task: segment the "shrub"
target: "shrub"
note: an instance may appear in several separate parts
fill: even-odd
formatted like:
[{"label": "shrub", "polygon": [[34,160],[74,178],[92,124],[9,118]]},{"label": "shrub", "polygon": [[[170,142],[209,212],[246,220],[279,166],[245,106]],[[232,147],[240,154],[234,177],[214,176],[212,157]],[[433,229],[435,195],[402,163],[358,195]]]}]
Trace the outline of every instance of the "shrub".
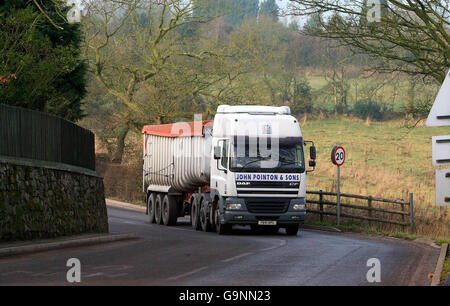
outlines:
[{"label": "shrub", "polygon": [[307,80],[302,80],[295,84],[294,88],[293,103],[292,107],[291,107],[293,114],[298,115],[311,112],[313,107],[311,88]]},{"label": "shrub", "polygon": [[388,109],[385,105],[381,105],[376,102],[372,100],[367,99],[365,100],[361,100],[356,102],[353,107],[352,112],[355,116],[360,118],[363,119],[367,119],[369,116],[371,119],[378,120],[382,120],[386,117],[385,116],[388,111]]}]

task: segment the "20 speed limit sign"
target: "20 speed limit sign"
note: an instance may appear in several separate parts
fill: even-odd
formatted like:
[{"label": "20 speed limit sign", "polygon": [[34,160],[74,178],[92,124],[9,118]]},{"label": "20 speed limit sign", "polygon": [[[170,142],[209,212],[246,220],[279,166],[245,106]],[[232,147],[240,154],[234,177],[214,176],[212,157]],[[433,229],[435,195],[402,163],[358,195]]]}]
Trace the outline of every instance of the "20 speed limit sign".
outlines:
[{"label": "20 speed limit sign", "polygon": [[339,167],[343,165],[345,161],[346,155],[344,148],[341,146],[335,146],[332,151],[331,156],[332,163],[338,166]]}]

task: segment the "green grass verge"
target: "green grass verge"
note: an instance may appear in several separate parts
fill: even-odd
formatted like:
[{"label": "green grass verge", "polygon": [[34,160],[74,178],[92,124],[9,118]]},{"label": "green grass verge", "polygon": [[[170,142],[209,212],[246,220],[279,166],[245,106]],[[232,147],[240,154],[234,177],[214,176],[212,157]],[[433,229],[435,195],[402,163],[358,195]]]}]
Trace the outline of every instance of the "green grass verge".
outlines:
[{"label": "green grass verge", "polygon": [[449,244],[450,246],[450,239],[447,239],[444,238],[440,239],[436,239],[435,242],[437,245],[441,245],[445,243]]}]

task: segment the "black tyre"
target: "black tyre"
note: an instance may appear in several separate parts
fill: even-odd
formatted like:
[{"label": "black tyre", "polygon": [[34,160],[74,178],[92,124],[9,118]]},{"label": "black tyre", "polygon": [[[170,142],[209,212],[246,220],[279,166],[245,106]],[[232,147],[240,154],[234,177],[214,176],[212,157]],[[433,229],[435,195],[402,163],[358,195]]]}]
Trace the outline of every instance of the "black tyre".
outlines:
[{"label": "black tyre", "polygon": [[286,232],[287,235],[292,236],[296,236],[298,232],[299,228],[299,225],[293,225],[295,226],[290,226],[285,228]]},{"label": "black tyre", "polygon": [[166,194],[163,199],[162,204],[162,218],[164,225],[169,226],[171,226],[176,225],[177,221],[177,213],[178,215],[177,208],[177,204],[176,199]]},{"label": "black tyre", "polygon": [[155,219],[155,195],[156,194],[152,193],[148,196],[147,202],[148,208],[148,212],[150,223],[150,224],[154,224],[156,222]]},{"label": "black tyre", "polygon": [[209,205],[209,218],[211,229],[211,230],[215,231],[216,220],[215,219],[215,212],[218,206],[217,200],[210,204],[212,205]]},{"label": "black tyre", "polygon": [[226,235],[230,233],[231,229],[231,225],[229,224],[221,224],[220,216],[220,212],[219,205],[217,205],[214,213],[215,219],[214,217],[215,221],[214,221],[216,232],[220,235]]},{"label": "black tyre", "polygon": [[211,231],[211,226],[209,213],[210,205],[208,201],[204,198],[201,200],[200,213],[200,219],[201,229],[205,232],[207,232]]},{"label": "black tyre", "polygon": [[261,227],[255,224],[251,224],[253,225],[250,225],[252,232],[253,232],[257,234],[263,233],[262,232],[262,231]]},{"label": "black tyre", "polygon": [[162,196],[161,194],[157,194],[155,198],[155,218],[156,224],[161,225],[162,223]]},{"label": "black tyre", "polygon": [[201,228],[200,222],[199,207],[198,199],[197,195],[193,195],[191,198],[191,220],[192,228],[196,230],[200,230]]}]

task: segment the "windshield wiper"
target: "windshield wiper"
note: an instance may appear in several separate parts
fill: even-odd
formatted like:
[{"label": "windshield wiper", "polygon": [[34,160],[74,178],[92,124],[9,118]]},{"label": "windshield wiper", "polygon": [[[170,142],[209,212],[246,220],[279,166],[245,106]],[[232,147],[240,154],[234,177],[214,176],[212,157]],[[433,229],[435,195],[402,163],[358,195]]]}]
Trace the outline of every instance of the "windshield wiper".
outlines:
[{"label": "windshield wiper", "polygon": [[248,162],[243,166],[241,167],[240,171],[242,171],[248,166],[254,163],[267,159],[271,158],[271,155],[270,155],[266,157],[260,156],[259,155],[258,159]]}]

